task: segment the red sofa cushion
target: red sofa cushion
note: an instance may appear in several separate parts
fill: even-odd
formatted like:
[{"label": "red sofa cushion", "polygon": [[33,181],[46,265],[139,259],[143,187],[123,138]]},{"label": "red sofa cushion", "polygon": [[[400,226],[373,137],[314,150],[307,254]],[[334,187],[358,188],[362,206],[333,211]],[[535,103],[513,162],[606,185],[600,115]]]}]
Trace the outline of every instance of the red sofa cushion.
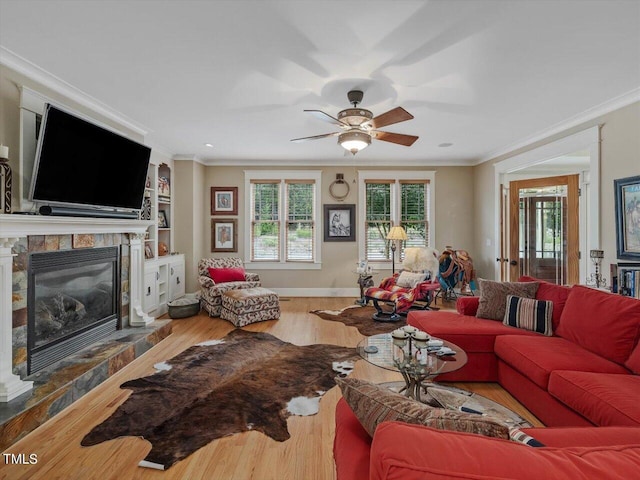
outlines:
[{"label": "red sofa cushion", "polygon": [[246,278],[244,269],[240,267],[234,268],[214,268],[212,267],[208,269],[209,275],[215,283],[223,283],[239,281],[245,281]]},{"label": "red sofa cushion", "polygon": [[369,476],[369,471],[371,438],[344,399],[341,397],[336,406],[335,418],[336,426],[334,439],[333,452],[336,466],[337,480],[368,480]]},{"label": "red sofa cushion", "polygon": [[552,322],[554,332],[558,327],[562,312],[563,311],[568,297],[571,291],[571,288],[544,281],[528,276],[522,276],[517,280],[520,282],[527,282],[532,281],[540,283],[539,284],[535,299],[540,300],[553,301]]},{"label": "red sofa cushion", "polygon": [[638,343],[625,363],[626,367],[636,374],[640,374],[640,341]]},{"label": "red sofa cushion", "polygon": [[[599,373],[568,371],[556,371],[551,374],[549,381],[549,393],[597,425],[605,425],[618,426],[623,425],[636,426],[640,425],[640,409],[637,402],[640,397],[640,377],[635,375],[603,374]],[[640,444],[640,434],[638,440]]]},{"label": "red sofa cushion", "polygon": [[603,427],[556,427],[534,428],[524,428],[521,430],[530,435],[549,447],[594,447],[598,446],[640,444],[640,427],[622,426],[607,426]]},{"label": "red sofa cushion", "polygon": [[604,446],[594,447],[534,448],[514,442],[465,433],[436,431],[427,427],[390,422],[379,426],[372,444],[370,475],[371,480],[483,479],[510,478],[522,480],[538,480],[542,478],[555,478],[570,479],[579,478],[620,480],[634,478],[640,467],[640,445]]},{"label": "red sofa cushion", "polygon": [[479,305],[479,297],[459,297],[456,302],[456,311],[462,315],[475,316]]},{"label": "red sofa cushion", "polygon": [[514,335],[537,336],[537,333],[504,325],[500,322],[444,311],[410,311],[407,318],[407,323],[429,333],[430,335],[450,341],[457,345],[467,352],[493,352],[496,335]]},{"label": "red sofa cushion", "polygon": [[537,335],[533,337],[514,336],[497,336],[495,344],[495,352],[498,358],[528,378],[537,385],[546,390],[551,372],[555,370],[569,370],[624,374],[628,372],[624,367],[609,361],[565,339],[558,337],[548,337]]},{"label": "red sofa cushion", "polygon": [[624,364],[636,344],[640,331],[640,300],[604,292],[583,286],[574,285],[561,316],[560,323],[556,332],[560,336],[569,340],[591,351],[620,364]]}]

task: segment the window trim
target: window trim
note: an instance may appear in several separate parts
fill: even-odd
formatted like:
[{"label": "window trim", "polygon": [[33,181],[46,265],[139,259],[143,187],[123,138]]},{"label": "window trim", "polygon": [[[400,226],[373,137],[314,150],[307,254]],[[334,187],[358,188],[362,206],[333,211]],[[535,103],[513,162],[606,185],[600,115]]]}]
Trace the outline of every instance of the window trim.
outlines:
[{"label": "window trim", "polygon": [[[392,182],[391,211],[391,217],[392,225],[400,225],[400,208],[401,210],[400,192],[397,186],[404,182],[419,181],[429,182],[428,194],[429,216],[429,237],[430,243],[435,243],[435,213],[436,209],[435,200],[435,170],[414,171],[396,170],[358,170],[358,231],[357,229],[359,259],[364,259],[366,254],[364,220],[366,216],[366,192],[365,183],[375,181]],[[375,269],[390,269],[390,261],[374,261],[369,264]],[[399,262],[398,257],[395,264]]]},{"label": "window trim", "polygon": [[[321,170],[244,170],[244,212],[245,216],[244,223],[244,259],[245,267],[257,270],[315,270],[321,268],[322,221],[321,188]],[[315,225],[313,243],[314,261],[286,261],[286,232],[282,229],[280,241],[280,261],[251,261],[251,184],[262,180],[274,180],[282,186],[297,180],[303,182],[307,181],[315,183],[314,220]],[[286,188],[280,188],[280,199],[281,205],[286,205],[286,198],[287,192]],[[283,223],[287,220],[283,217],[284,212],[280,211],[280,216]]]}]

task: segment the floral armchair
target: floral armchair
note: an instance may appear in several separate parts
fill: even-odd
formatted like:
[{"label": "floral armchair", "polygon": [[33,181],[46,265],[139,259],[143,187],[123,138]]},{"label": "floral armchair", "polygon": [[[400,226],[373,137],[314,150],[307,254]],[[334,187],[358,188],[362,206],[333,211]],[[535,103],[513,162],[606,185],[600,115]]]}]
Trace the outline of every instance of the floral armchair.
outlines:
[{"label": "floral armchair", "polygon": [[[222,298],[222,294],[228,290],[252,288],[261,286],[258,273],[254,273],[244,272],[243,263],[241,259],[236,257],[229,257],[225,258],[205,258],[200,260],[198,264],[198,271],[201,294],[201,306],[208,312],[209,316],[219,317],[221,312]],[[212,273],[218,279],[217,283],[212,277]],[[230,281],[220,281],[225,279]]]}]

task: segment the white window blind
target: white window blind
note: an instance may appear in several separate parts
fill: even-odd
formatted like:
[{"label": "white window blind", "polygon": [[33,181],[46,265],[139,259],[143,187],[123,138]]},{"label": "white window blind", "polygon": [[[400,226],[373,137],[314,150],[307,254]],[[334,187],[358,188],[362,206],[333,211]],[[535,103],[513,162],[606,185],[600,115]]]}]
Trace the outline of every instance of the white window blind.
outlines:
[{"label": "white window blind", "polygon": [[[392,172],[362,172],[361,182],[363,207],[361,211],[364,217],[362,222],[364,239],[361,243],[361,258],[375,262],[390,262],[392,253],[389,241],[385,238],[393,225],[400,225],[405,229],[408,239],[400,243],[396,261],[402,260],[405,247],[430,246],[433,233],[430,223],[432,194],[431,172]],[[368,179],[366,175],[371,175]]]},{"label": "white window blind", "polygon": [[251,230],[251,261],[278,261],[280,257],[280,183],[275,181],[265,181],[260,183],[256,182],[251,184],[252,191],[251,196],[252,201],[251,204],[252,219]]},{"label": "white window blind", "polygon": [[392,225],[391,208],[391,184],[388,182],[384,183],[377,181],[365,182],[366,213],[365,224],[365,248],[367,260],[390,260],[390,250],[386,237]]},{"label": "white window blind", "polygon": [[305,171],[281,171],[282,178],[278,178],[278,172],[261,171],[248,171],[245,178],[249,194],[248,198],[249,236],[245,244],[250,248],[249,261],[257,266],[262,265],[265,269],[269,265],[276,268],[285,268],[284,265],[297,263],[299,269],[304,263],[314,264],[319,259],[318,246],[318,184],[320,177],[319,172],[312,172],[307,176]]},{"label": "white window blind", "polygon": [[427,199],[428,199],[427,190],[429,186],[427,182],[418,182],[400,181],[400,197],[401,201],[400,216],[400,225],[405,229],[408,239],[402,245],[401,258],[404,257],[404,248],[409,247],[424,247],[428,245],[429,233],[429,215]]},{"label": "white window blind", "polygon": [[314,207],[315,185],[311,182],[303,182],[289,181],[287,184],[287,204],[286,255],[287,261],[313,261],[314,257],[314,232],[315,228],[314,215]]}]

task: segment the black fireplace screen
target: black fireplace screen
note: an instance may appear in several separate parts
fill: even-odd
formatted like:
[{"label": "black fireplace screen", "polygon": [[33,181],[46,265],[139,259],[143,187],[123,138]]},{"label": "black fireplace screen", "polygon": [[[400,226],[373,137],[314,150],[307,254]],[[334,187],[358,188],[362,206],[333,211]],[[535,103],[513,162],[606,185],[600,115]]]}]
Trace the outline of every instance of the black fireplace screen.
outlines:
[{"label": "black fireplace screen", "polygon": [[32,373],[81,349],[110,334],[118,328],[120,280],[119,271],[119,247],[108,247],[104,248],[37,253],[31,254],[29,274],[28,331],[28,371]]}]

